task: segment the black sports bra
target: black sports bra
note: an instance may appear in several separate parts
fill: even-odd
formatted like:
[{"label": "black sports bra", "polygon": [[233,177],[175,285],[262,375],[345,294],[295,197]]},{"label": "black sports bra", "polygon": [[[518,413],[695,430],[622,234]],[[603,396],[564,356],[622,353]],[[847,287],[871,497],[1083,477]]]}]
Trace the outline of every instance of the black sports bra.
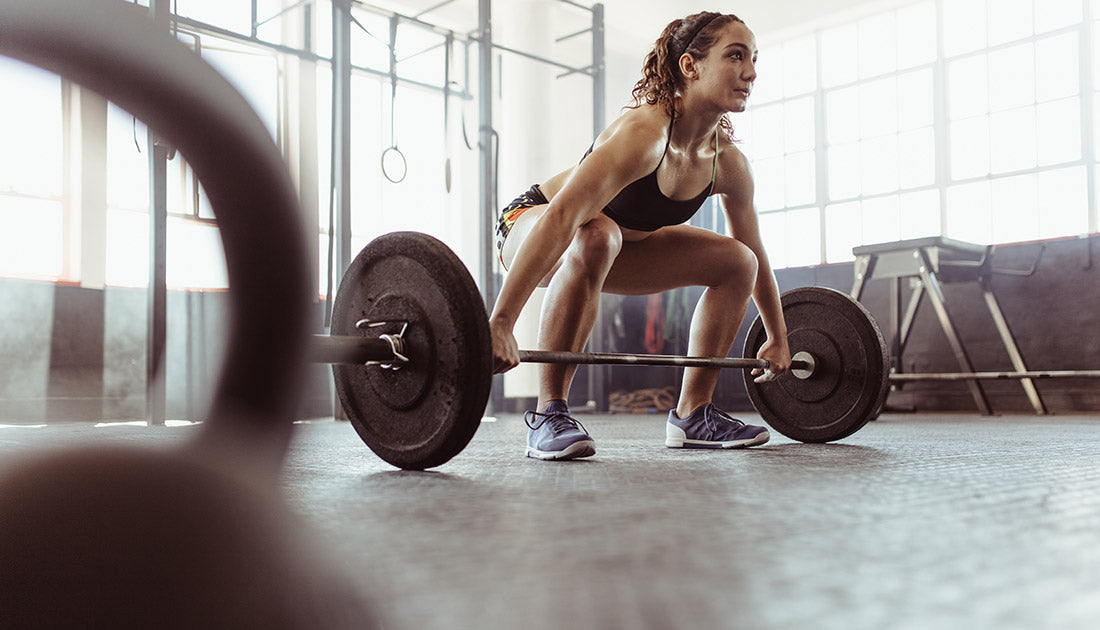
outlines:
[{"label": "black sports bra", "polygon": [[[715,129],[715,155],[713,160],[711,181],[707,188],[698,195],[688,200],[679,200],[671,199],[664,195],[658,186],[657,172],[667,152],[672,132],[672,121],[670,121],[668,136],[662,157],[653,172],[629,184],[613,199],[608,204],[602,211],[623,228],[650,232],[666,226],[676,225],[686,222],[693,216],[712,193],[716,181],[718,145],[718,128]],[[589,147],[584,157],[588,156],[593,150],[594,145]]]}]

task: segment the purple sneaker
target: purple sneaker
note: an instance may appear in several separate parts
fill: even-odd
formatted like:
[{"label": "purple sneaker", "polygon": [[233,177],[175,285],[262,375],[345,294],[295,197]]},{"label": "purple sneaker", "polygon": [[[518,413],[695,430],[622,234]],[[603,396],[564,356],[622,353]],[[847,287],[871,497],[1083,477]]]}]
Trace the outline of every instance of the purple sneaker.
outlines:
[{"label": "purple sneaker", "polygon": [[526,456],[544,460],[564,460],[591,456],[595,454],[594,442],[580,423],[569,415],[569,411],[565,401],[555,400],[549,402],[543,412],[527,411],[523,418],[529,429]]},{"label": "purple sneaker", "polygon": [[680,419],[674,410],[670,411],[666,429],[666,446],[672,448],[740,448],[765,444],[771,437],[765,427],[749,425],[730,416],[716,407],[711,402],[694,410],[687,418]]}]

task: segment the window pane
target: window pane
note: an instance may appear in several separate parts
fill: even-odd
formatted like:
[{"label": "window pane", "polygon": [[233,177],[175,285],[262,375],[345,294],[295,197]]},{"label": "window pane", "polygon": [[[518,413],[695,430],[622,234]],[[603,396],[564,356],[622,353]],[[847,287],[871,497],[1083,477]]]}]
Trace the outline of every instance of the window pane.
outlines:
[{"label": "window pane", "polygon": [[106,283],[111,286],[144,287],[148,285],[149,232],[148,215],[144,212],[137,212],[118,210],[109,210],[107,218],[106,257]]},{"label": "window pane", "polygon": [[782,212],[760,214],[759,219],[759,224],[761,235],[769,260],[774,268],[781,268],[790,266],[788,259],[788,234],[786,213]]},{"label": "window pane", "polygon": [[935,183],[935,149],[933,129],[929,127],[903,133],[898,136],[899,151],[900,187],[904,189],[931,185]]},{"label": "window pane", "polygon": [[986,0],[954,0],[942,3],[943,19],[943,33],[945,53],[948,57],[982,48],[986,46]]},{"label": "window pane", "polygon": [[815,145],[815,123],[814,100],[811,96],[786,102],[783,111],[785,130],[784,138],[785,142],[785,152],[790,153],[812,149]]},{"label": "window pane", "polygon": [[956,120],[986,113],[988,112],[988,63],[986,55],[977,55],[950,63],[948,70],[948,98],[950,120]]},{"label": "window pane", "polygon": [[168,228],[167,265],[166,272],[168,285],[174,287],[219,288],[228,287],[225,265],[225,259],[219,232],[216,227],[191,221],[175,219],[169,222]]},{"label": "window pane", "polygon": [[752,101],[758,105],[773,102],[783,97],[783,81],[784,71],[781,51],[777,50],[771,53],[763,52],[760,56],[756,66],[757,77],[752,90]]},{"label": "window pane", "polygon": [[946,224],[945,235],[951,238],[981,244],[991,243],[990,199],[989,184],[988,180],[975,182],[949,188],[947,192]]},{"label": "window pane", "polygon": [[1038,165],[1049,165],[1076,160],[1081,157],[1081,112],[1080,101],[1077,97],[1053,102],[1039,104],[1037,111],[1038,151]]},{"label": "window pane", "polygon": [[108,109],[107,132],[107,203],[109,207],[146,212],[149,204],[149,179],[147,147],[147,129],[141,121],[136,121],[132,115],[111,104]]},{"label": "window pane", "polygon": [[860,147],[859,143],[844,144],[829,148],[828,159],[829,199],[834,200],[846,199],[860,195]]},{"label": "window pane", "polygon": [[1041,102],[1077,95],[1079,91],[1079,58],[1076,33],[1068,33],[1040,40],[1036,44],[1036,99]]},{"label": "window pane", "polygon": [[[1100,95],[1094,96],[1093,110],[1093,121],[1100,121]],[[1094,136],[1094,150],[1096,155],[1100,155],[1100,133],[1096,133]]]},{"label": "window pane", "polygon": [[62,122],[60,78],[56,75],[5,57],[0,56],[0,85],[7,96],[0,99],[0,190],[13,190],[32,195],[57,196],[62,193]]},{"label": "window pane", "polygon": [[992,46],[1028,37],[1033,34],[1033,0],[996,0],[990,3],[990,10],[988,14],[989,38],[989,45]]},{"label": "window pane", "polygon": [[1035,107],[1026,107],[1019,109],[992,114],[989,120],[989,135],[990,169],[994,174],[1033,168],[1037,161],[1037,150]]},{"label": "window pane", "polygon": [[[1091,61],[1092,67],[1093,82],[1094,86],[1100,85],[1100,46],[1093,46],[1092,51],[1092,57]],[[1093,23],[1091,33],[1093,41],[1100,41],[1100,21]]]},{"label": "window pane", "polygon": [[316,148],[317,170],[317,200],[318,224],[322,230],[327,231],[329,223],[329,213],[331,189],[331,132],[332,128],[331,111],[331,72],[319,72],[317,76],[316,93]]},{"label": "window pane", "polygon": [[783,46],[784,64],[783,80],[785,93],[787,97],[808,93],[814,91],[817,85],[817,73],[816,46],[814,37],[810,36],[788,42]]},{"label": "window pane", "polygon": [[861,155],[862,159],[861,176],[861,186],[864,194],[873,194],[897,190],[899,182],[899,162],[897,136],[887,136],[863,141]]},{"label": "window pane", "polygon": [[854,259],[852,248],[864,244],[862,237],[862,228],[861,205],[859,201],[827,206],[826,211],[826,260],[830,263],[850,261]]},{"label": "window pane", "polygon": [[1045,32],[1080,23],[1082,19],[1082,4],[1080,0],[1042,0],[1036,2],[1036,8],[1035,18],[1036,32]]},{"label": "window pane", "polygon": [[815,265],[821,263],[820,224],[819,212],[817,208],[806,209],[787,212],[787,231],[788,239],[787,260],[788,266],[806,266]]},{"label": "window pane", "polygon": [[[462,221],[457,212],[449,212],[444,186],[443,125],[439,113],[443,108],[440,95],[417,88],[399,88],[398,97],[397,136],[400,147],[407,159],[408,171],[406,180],[398,185],[383,180],[381,188],[382,198],[375,211],[376,220],[364,235],[370,238],[382,233],[400,230],[421,231],[448,242],[451,229],[461,229]],[[386,132],[378,146],[378,157],[390,139]],[[393,208],[416,208],[416,212],[392,212]]]},{"label": "window pane", "polygon": [[897,87],[895,78],[891,77],[862,84],[859,89],[860,107],[860,133],[862,138],[871,138],[882,135],[897,132],[898,118]]},{"label": "window pane", "polygon": [[738,147],[750,160],[754,157],[752,141],[752,118],[749,113],[745,112],[730,116],[733,127],[733,132],[734,142]]},{"label": "window pane", "polygon": [[753,163],[755,202],[759,210],[769,210],[783,207],[785,197],[784,178],[785,160],[781,157],[759,160]]},{"label": "window pane", "polygon": [[926,69],[901,75],[897,79],[898,129],[907,130],[933,125],[933,92],[932,73],[930,69]]},{"label": "window pane", "polygon": [[1038,226],[1038,202],[1036,178],[1033,174],[991,180],[992,224],[992,242],[1002,243],[1023,241],[1035,238]]},{"label": "window pane", "polygon": [[752,140],[755,159],[779,156],[784,153],[784,131],[783,108],[781,104],[753,109],[753,136]]},{"label": "window pane", "polygon": [[[252,21],[250,4],[243,2],[226,2],[222,0],[175,0],[173,7],[175,12],[179,15],[218,26],[225,29],[248,35],[251,34],[251,27]],[[265,19],[261,15],[259,19]]]},{"label": "window pane", "polygon": [[[314,37],[314,52],[318,55],[325,58],[331,58],[333,49],[332,42],[332,29],[323,27],[315,29],[316,33]],[[331,2],[313,2],[311,6],[313,13],[313,23],[319,25],[331,25],[333,22]]]},{"label": "window pane", "polygon": [[9,196],[0,194],[0,274],[52,278],[61,277],[63,264],[63,245],[62,204],[58,201]]},{"label": "window pane", "polygon": [[830,144],[838,144],[853,141],[859,139],[860,120],[859,111],[859,89],[854,87],[831,91],[826,96],[826,115],[827,137]]},{"label": "window pane", "polygon": [[1033,104],[1035,99],[1035,53],[1033,44],[1027,43],[989,53],[989,103],[990,111],[998,111]]},{"label": "window pane", "polygon": [[785,166],[785,194],[786,206],[791,207],[809,204],[815,201],[816,182],[815,171],[815,157],[813,151],[787,155]]},{"label": "window pane", "polygon": [[952,178],[956,180],[985,175],[989,172],[989,147],[990,143],[988,118],[983,116],[952,123],[949,128],[951,149],[950,154]]},{"label": "window pane", "polygon": [[938,188],[902,194],[899,199],[900,209],[900,239],[909,239],[940,235],[940,197]]},{"label": "window pane", "polygon": [[[351,196],[355,203],[352,213],[352,233],[356,236],[376,235],[389,230],[381,222],[388,218],[379,211],[383,204],[383,179],[381,167],[381,153],[390,146],[390,103],[388,86],[384,91],[379,81],[359,76],[352,76],[352,108],[361,124],[352,124],[351,153],[352,171]],[[399,87],[394,125],[401,125],[406,111],[412,106],[409,98],[402,98],[406,91]],[[398,134],[397,139],[402,150],[408,158],[409,139]],[[414,164],[410,159],[408,165],[411,169]],[[396,205],[392,207],[412,207]]]},{"label": "window pane", "polygon": [[[275,57],[269,53],[257,54],[255,49],[232,51],[209,48],[203,48],[203,58],[222,74],[246,99],[263,121],[273,139],[277,139],[279,106],[278,94],[279,68]],[[206,44],[216,46],[222,43],[215,40]]]},{"label": "window pane", "polygon": [[936,16],[934,2],[926,2],[898,10],[897,31],[898,65],[902,69],[933,62],[936,57]]},{"label": "window pane", "polygon": [[861,78],[871,77],[896,70],[897,66],[897,45],[895,40],[896,26],[896,19],[894,13],[886,13],[861,20],[858,25],[859,73]]},{"label": "window pane", "polygon": [[899,201],[896,195],[865,200],[862,205],[862,212],[864,228],[864,241],[868,244],[892,242],[900,240],[900,214]]},{"label": "window pane", "polygon": [[821,35],[822,49],[822,78],[825,88],[852,82],[858,79],[858,37],[857,26],[853,24],[824,30]]},{"label": "window pane", "polygon": [[[351,41],[352,63],[360,66],[376,68],[387,68],[389,61],[388,37],[389,21],[386,17],[372,13],[358,12],[354,15],[363,28],[354,27],[351,30]],[[410,29],[404,29],[398,28],[398,46],[402,43],[404,34]]]},{"label": "window pane", "polygon": [[1088,218],[1087,185],[1084,167],[1075,167],[1038,174],[1038,197],[1042,204],[1039,208],[1039,238],[1047,238],[1084,234],[1088,232]]}]

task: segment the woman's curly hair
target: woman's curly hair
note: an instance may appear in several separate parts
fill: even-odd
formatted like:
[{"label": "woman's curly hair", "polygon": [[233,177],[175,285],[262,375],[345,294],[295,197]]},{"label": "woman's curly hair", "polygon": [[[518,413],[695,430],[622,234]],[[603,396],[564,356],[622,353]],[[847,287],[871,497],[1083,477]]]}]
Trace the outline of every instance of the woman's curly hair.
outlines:
[{"label": "woman's curly hair", "polygon": [[[666,26],[643,61],[642,76],[632,90],[633,104],[628,107],[635,108],[644,104],[662,104],[670,117],[676,117],[676,97],[686,85],[679,68],[679,58],[687,52],[697,59],[704,58],[717,39],[717,35],[722,27],[732,22],[745,23],[735,15],[712,12],[700,12],[672,22]],[[719,125],[733,139],[733,128],[728,116],[723,116]]]}]

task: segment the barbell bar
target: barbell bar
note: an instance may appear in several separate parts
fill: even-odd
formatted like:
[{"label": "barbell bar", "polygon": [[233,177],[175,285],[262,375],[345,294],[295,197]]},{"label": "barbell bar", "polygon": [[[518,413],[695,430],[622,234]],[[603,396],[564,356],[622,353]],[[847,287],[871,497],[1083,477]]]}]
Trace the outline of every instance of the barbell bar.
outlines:
[{"label": "barbell bar", "polygon": [[[622,365],[714,368],[770,369],[770,363],[765,359],[642,354],[520,350],[520,363],[566,364],[573,365]],[[314,335],[311,347],[311,361],[321,363],[335,363],[400,367],[404,360],[415,361],[416,357],[403,357],[404,342],[400,336],[382,335],[377,338],[349,336]],[[792,360],[791,370],[809,371],[813,369],[811,358]]]},{"label": "barbell bar", "polygon": [[[519,350],[520,363],[531,363],[585,365],[655,366],[715,368],[770,369],[770,363],[765,359],[644,354]],[[314,335],[310,355],[312,361],[320,363],[400,366],[403,360],[416,360],[402,356],[403,341],[398,337],[383,335],[378,338],[348,336]],[[994,380],[1076,378],[1100,378],[1100,370],[1036,370],[1020,372],[1012,371],[921,373],[892,373],[887,377],[892,382]],[[792,372],[813,372],[813,357],[806,353],[805,358],[793,360],[790,367]]]}]

